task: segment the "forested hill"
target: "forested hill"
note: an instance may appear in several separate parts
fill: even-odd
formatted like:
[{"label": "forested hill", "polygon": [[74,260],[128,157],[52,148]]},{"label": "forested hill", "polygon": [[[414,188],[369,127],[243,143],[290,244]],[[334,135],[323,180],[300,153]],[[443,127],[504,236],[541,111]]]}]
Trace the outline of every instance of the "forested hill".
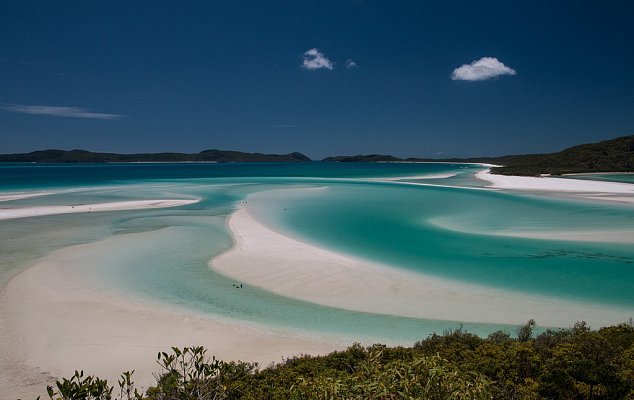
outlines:
[{"label": "forested hill", "polygon": [[392,156],[382,155],[366,155],[329,157],[323,161],[352,162],[375,162],[379,161],[386,162],[431,162],[435,161],[452,162],[469,162],[488,163],[503,166],[491,169],[493,173],[508,175],[531,175],[550,174],[557,175],[571,173],[613,172],[634,172],[634,135],[630,135],[596,143],[578,145],[555,153],[542,154],[512,155],[493,157],[438,159],[415,158],[401,159]]},{"label": "forested hill", "polygon": [[634,135],[630,135],[596,143],[579,145],[565,149],[557,153],[501,157],[490,159],[490,163],[505,166],[491,169],[493,173],[508,175],[531,175],[550,174],[557,175],[571,173],[616,172],[634,172]]},{"label": "forested hill", "polygon": [[[413,158],[403,159],[388,155],[371,154],[373,155],[338,156],[326,158],[322,161],[341,162],[428,162],[432,161],[455,162],[478,162],[502,165],[492,169],[493,173],[508,175],[529,175],[604,172],[634,172],[634,134],[596,143],[578,145],[555,153],[542,154],[512,155],[497,157],[458,158],[446,159]],[[146,162],[296,162],[311,161],[308,157],[300,153],[276,154],[247,153],[235,151],[223,151],[214,149],[191,154],[181,153],[152,153],[130,154],[100,153],[81,150],[45,150],[28,153],[0,155],[0,162],[70,163]]]},{"label": "forested hill", "polygon": [[8,154],[0,155],[0,162],[24,162],[47,163],[102,163],[125,162],[292,162],[311,161],[308,157],[300,153],[292,153],[280,155],[276,154],[247,153],[235,151],[209,150],[191,154],[181,153],[152,153],[130,154],[102,153],[79,150],[64,151],[52,149],[19,154]]}]

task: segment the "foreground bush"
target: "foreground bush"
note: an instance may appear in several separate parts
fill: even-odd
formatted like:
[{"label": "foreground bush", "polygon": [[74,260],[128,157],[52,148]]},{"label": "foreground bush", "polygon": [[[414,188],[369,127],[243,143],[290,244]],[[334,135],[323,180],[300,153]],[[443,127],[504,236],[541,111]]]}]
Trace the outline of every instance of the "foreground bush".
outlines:
[{"label": "foreground bush", "polygon": [[583,322],[570,329],[545,332],[533,338],[533,320],[519,329],[515,339],[505,332],[497,332],[484,339],[460,330],[431,336],[410,348],[376,345],[366,348],[356,344],[345,350],[324,356],[298,356],[271,367],[260,370],[257,364],[240,362],[223,362],[207,356],[203,347],[172,348],[172,353],[159,353],[157,361],[161,368],[155,385],[142,394],[135,390],[131,372],[124,373],[119,381],[117,390],[104,380],[77,372],[72,378],[57,382],[56,388],[49,388],[49,398],[56,400],[97,399],[146,400],[236,399],[491,399],[634,399],[634,328],[631,323],[591,331]]}]

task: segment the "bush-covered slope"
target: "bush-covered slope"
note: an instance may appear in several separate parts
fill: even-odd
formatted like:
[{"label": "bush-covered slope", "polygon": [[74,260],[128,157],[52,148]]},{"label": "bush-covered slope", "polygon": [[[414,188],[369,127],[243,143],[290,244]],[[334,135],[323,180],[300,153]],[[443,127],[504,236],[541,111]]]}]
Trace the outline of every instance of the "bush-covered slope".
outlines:
[{"label": "bush-covered slope", "polygon": [[634,172],[634,135],[589,144],[585,144],[572,147],[556,153],[519,156],[509,156],[490,159],[491,163],[503,165],[505,167],[493,168],[492,172],[507,175],[530,175],[551,174],[556,175],[570,173],[615,172]]},{"label": "bush-covered slope", "polygon": [[[163,372],[158,375],[156,386],[135,395],[129,372],[124,373],[119,383],[120,389],[109,393],[113,398],[128,399],[296,399],[515,399],[634,399],[634,326],[630,323],[591,331],[583,322],[568,330],[548,331],[533,338],[532,331],[534,324],[532,320],[518,330],[516,339],[506,333],[497,332],[484,339],[460,330],[440,335],[433,335],[411,347],[390,347],[376,345],[366,348],[356,344],[345,350],[318,357],[308,356],[293,357],[280,364],[262,369],[255,364],[240,362],[225,362],[207,359],[203,348],[173,349],[173,353],[160,353],[158,362]],[[76,373],[74,377],[58,382],[57,388],[49,388],[49,394],[53,399],[105,398],[110,397],[80,397],[76,393],[98,393],[111,390],[106,381]]]},{"label": "bush-covered slope", "polygon": [[634,135],[630,135],[596,143],[578,145],[559,152],[546,154],[510,155],[498,157],[484,157],[439,159],[417,158],[400,159],[389,155],[366,155],[329,157],[323,161],[352,162],[403,161],[412,162],[427,162],[440,161],[461,163],[459,162],[488,163],[502,166],[491,169],[493,173],[508,175],[525,175],[534,176],[542,174],[550,174],[557,175],[569,173],[614,172],[634,172]]}]

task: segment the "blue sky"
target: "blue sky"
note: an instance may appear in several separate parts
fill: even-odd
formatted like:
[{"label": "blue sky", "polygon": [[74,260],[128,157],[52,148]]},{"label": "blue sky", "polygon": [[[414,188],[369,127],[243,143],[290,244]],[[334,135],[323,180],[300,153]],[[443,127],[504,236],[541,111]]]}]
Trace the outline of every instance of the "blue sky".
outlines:
[{"label": "blue sky", "polygon": [[50,148],[121,152],[198,151],[211,148],[278,153],[298,151],[316,159],[330,155],[372,153],[428,157],[477,156],[556,151],[565,147],[634,133],[634,3],[627,1],[375,1],[371,0],[309,1],[22,1],[0,2],[0,153],[21,152]]}]

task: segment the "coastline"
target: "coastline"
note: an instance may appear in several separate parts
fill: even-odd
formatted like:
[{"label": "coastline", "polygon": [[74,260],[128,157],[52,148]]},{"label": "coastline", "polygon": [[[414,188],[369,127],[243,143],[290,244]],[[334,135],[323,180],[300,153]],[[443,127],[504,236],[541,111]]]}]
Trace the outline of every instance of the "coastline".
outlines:
[{"label": "coastline", "polygon": [[[252,361],[266,364],[297,354],[324,354],[350,345],[333,336],[288,330],[199,313],[110,291],[95,282],[75,274],[76,269],[91,262],[97,242],[63,248],[38,259],[32,266],[12,278],[0,291],[0,399],[45,395],[45,387],[57,378],[70,376],[75,369],[83,369],[86,374],[95,374],[114,383],[123,369],[135,369],[135,380],[140,388],[154,382],[156,352],[168,350],[172,346],[203,345],[218,359]],[[246,201],[227,221],[236,243],[232,249],[209,261],[209,267],[236,280],[285,296],[341,309],[428,319],[520,325],[533,317],[541,326],[567,327],[582,319],[594,327],[624,322],[632,315],[630,310],[515,292],[433,277],[348,256],[304,242],[263,224],[251,215]],[[491,182],[493,188],[564,194],[593,199],[634,199],[634,185],[616,183],[583,181],[555,178],[532,178],[538,181],[515,180]],[[0,209],[0,219],[83,212],[112,211],[172,207],[195,203],[201,200],[141,200],[68,206],[49,206]],[[553,188],[552,179],[574,184],[566,190]],[[544,233],[544,238],[563,239],[554,233]],[[480,171],[478,179],[491,178],[487,171]]]},{"label": "coastline", "polygon": [[546,192],[571,195],[587,199],[615,201],[629,203],[634,203],[634,185],[626,183],[603,181],[558,178],[549,176],[537,177],[513,176],[491,174],[489,170],[483,170],[475,173],[476,178],[489,182],[488,188],[497,189],[526,191],[531,193]]},{"label": "coastline", "polygon": [[624,183],[603,181],[581,180],[567,179],[548,176],[536,177],[501,175],[492,174],[489,170],[482,170],[475,174],[476,178],[487,181],[491,183],[490,188],[503,189],[512,189],[538,191],[572,192],[589,193],[628,194],[634,195],[634,185]]},{"label": "coastline", "polygon": [[152,374],[159,371],[155,362],[157,351],[168,351],[173,346],[185,346],[202,345],[208,349],[208,354],[220,359],[258,362],[265,365],[299,354],[325,354],[351,344],[338,342],[335,338],[303,333],[203,314],[138,299],[105,289],[98,284],[78,275],[74,272],[90,261],[96,242],[63,248],[40,259],[32,266],[14,277],[0,291],[0,336],[3,342],[0,353],[0,398],[21,398],[45,396],[46,385],[59,378],[71,376],[74,370],[82,370],[87,374],[94,374],[115,384],[123,369],[136,370],[134,377],[138,387],[146,387],[156,381]]},{"label": "coastline", "polygon": [[429,319],[436,319],[469,322],[510,324],[520,325],[532,317],[543,326],[567,327],[579,320],[585,320],[594,326],[620,323],[630,317],[625,310],[616,310],[612,307],[594,305],[550,297],[533,295],[444,279],[379,264],[351,257],[305,243],[279,233],[259,222],[248,212],[248,208],[241,207],[230,217],[228,223],[235,240],[234,248],[209,261],[210,268],[237,280],[281,295],[327,306],[357,311]]}]

